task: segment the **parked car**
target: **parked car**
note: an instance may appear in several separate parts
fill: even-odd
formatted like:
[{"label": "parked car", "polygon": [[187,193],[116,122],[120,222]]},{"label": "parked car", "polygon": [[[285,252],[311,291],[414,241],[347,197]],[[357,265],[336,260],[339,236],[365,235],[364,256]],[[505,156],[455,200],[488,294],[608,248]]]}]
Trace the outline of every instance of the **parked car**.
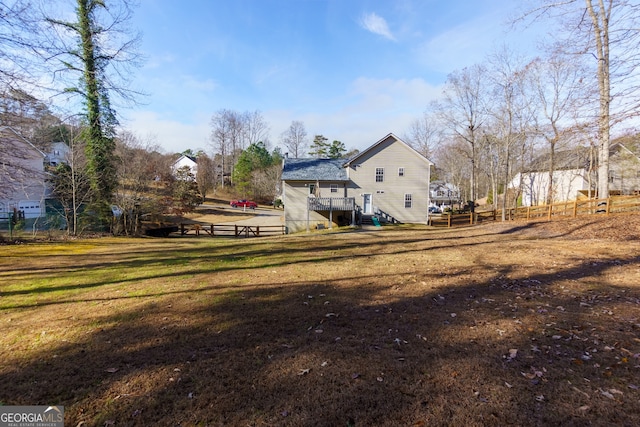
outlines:
[{"label": "parked car", "polygon": [[256,202],[243,199],[239,199],[241,200],[231,200],[230,202],[230,206],[234,208],[240,207],[253,209],[257,208],[257,204]]},{"label": "parked car", "polygon": [[428,210],[430,214],[434,214],[441,213],[441,210],[436,206],[430,206]]}]

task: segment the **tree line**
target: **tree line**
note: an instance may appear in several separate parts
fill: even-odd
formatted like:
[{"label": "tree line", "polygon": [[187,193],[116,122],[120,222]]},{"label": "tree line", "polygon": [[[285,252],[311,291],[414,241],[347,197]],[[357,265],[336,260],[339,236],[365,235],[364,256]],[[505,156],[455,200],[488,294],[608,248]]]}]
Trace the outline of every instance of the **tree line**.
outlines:
[{"label": "tree line", "polygon": [[589,183],[592,197],[607,198],[609,193],[609,158],[612,136],[636,141],[636,150],[640,149],[634,120],[640,115],[640,85],[638,81],[640,41],[640,7],[636,2],[623,0],[572,0],[557,2],[542,1],[528,2],[533,5],[512,22],[516,26],[538,21],[551,24],[555,37],[544,45],[540,57],[528,58],[505,46],[495,50],[480,63],[452,72],[447,78],[442,97],[428,106],[422,116],[412,122],[404,138],[419,151],[436,161],[437,171],[435,176],[455,184],[462,190],[465,200],[476,200],[486,196],[497,208],[517,205],[522,183],[512,182],[540,156],[548,157],[548,175],[547,202],[551,202],[555,191],[556,153],[560,150],[587,148],[591,154],[587,167],[595,182]]}]

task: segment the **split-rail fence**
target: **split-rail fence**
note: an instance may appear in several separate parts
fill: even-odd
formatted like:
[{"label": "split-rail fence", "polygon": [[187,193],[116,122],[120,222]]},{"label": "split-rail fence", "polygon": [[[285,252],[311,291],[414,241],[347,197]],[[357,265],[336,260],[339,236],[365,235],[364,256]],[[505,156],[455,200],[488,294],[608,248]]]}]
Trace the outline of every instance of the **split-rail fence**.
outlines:
[{"label": "split-rail fence", "polygon": [[[525,207],[510,208],[506,210],[504,216],[506,220],[551,220],[559,218],[566,218],[594,214],[610,215],[623,213],[640,212],[640,196],[615,196],[604,199],[582,199],[545,205]],[[430,217],[429,224],[433,226],[452,227],[477,224],[486,221],[494,221],[503,219],[502,210],[491,210],[489,211],[479,211],[468,213],[435,215]]]}]

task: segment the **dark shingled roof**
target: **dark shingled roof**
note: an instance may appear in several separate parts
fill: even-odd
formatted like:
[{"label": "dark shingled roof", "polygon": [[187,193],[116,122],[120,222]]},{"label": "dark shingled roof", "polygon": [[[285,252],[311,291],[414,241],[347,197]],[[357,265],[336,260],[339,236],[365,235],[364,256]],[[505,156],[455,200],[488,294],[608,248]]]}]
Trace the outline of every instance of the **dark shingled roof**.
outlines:
[{"label": "dark shingled roof", "polygon": [[327,159],[305,158],[297,158],[295,159],[285,159],[282,174],[282,180],[289,181],[293,180],[306,181],[348,181],[347,173],[344,165],[345,159]]},{"label": "dark shingled roof", "polygon": [[[589,147],[576,147],[575,149],[569,150],[556,151],[554,158],[554,170],[588,169],[590,158],[589,153],[590,155]],[[550,162],[550,153],[545,153],[534,160],[524,172],[544,172],[549,170]]]}]

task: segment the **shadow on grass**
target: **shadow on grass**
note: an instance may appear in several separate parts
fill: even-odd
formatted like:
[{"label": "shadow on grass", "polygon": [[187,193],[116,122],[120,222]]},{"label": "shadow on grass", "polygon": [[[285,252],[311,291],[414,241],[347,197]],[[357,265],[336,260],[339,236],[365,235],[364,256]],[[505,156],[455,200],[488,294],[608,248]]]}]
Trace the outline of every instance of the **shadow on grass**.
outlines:
[{"label": "shadow on grass", "polygon": [[[634,325],[621,319],[638,313],[638,289],[618,293],[608,277],[616,269],[637,270],[640,258],[635,256],[613,261],[587,261],[556,270],[523,275],[519,266],[502,266],[473,284],[467,281],[470,272],[449,271],[447,284],[431,286],[443,278],[415,267],[413,287],[424,283],[424,291],[404,291],[406,274],[373,275],[355,272],[330,280],[308,278],[284,284],[262,279],[240,288],[221,287],[212,282],[198,289],[155,293],[143,305],[92,320],[88,333],[76,343],[61,343],[50,350],[2,366],[0,373],[0,401],[6,404],[65,404],[66,424],[104,425],[112,421],[117,425],[289,425],[296,426],[357,425],[584,425],[594,423],[637,425],[640,420],[637,391],[626,386],[637,385],[637,361],[623,361],[634,344]],[[388,254],[407,255],[418,248],[390,249]],[[581,285],[571,289],[559,284],[560,277]],[[337,251],[340,245],[325,244],[322,250]],[[491,265],[478,264],[477,271],[491,269]],[[285,263],[261,263],[261,268]],[[400,239],[404,246],[415,239]],[[320,261],[336,258],[320,255]]]},{"label": "shadow on grass", "polygon": [[[438,250],[452,247],[448,240],[454,240],[457,248],[471,248],[485,242],[481,238],[493,239],[494,233],[484,233],[474,230],[466,237],[452,237],[438,233],[412,230],[410,238],[403,237],[372,242],[368,237],[363,245],[362,234],[349,233],[351,237],[335,242],[325,239],[309,242],[309,237],[292,239],[282,238],[273,240],[267,239],[251,244],[240,242],[225,242],[219,245],[212,241],[193,239],[180,239],[179,246],[158,251],[140,250],[124,250],[115,255],[97,257],[93,254],[45,256],[41,258],[52,259],[58,258],[68,260],[66,264],[53,267],[11,266],[10,271],[0,274],[8,280],[13,276],[25,276],[24,271],[28,272],[31,279],[50,282],[66,278],[71,274],[108,268],[128,273],[129,278],[115,273],[107,280],[93,280],[91,275],[78,279],[80,283],[57,285],[30,286],[11,290],[0,288],[0,297],[41,294],[73,290],[87,289],[142,280],[168,278],[179,281],[180,277],[228,271],[271,268],[316,262],[345,260],[350,261],[384,254],[395,255]],[[31,305],[13,304],[4,308],[22,308],[37,305],[62,303],[66,300],[55,299],[50,301],[39,301]],[[422,246],[412,247],[413,244],[420,244],[427,240],[442,242],[426,249]],[[248,267],[244,261],[248,258],[262,259]],[[166,267],[173,265],[185,265],[183,269],[176,271]],[[145,271],[140,274],[129,274],[138,270]],[[188,267],[192,261],[196,267]],[[401,248],[391,250],[386,247]]]}]

